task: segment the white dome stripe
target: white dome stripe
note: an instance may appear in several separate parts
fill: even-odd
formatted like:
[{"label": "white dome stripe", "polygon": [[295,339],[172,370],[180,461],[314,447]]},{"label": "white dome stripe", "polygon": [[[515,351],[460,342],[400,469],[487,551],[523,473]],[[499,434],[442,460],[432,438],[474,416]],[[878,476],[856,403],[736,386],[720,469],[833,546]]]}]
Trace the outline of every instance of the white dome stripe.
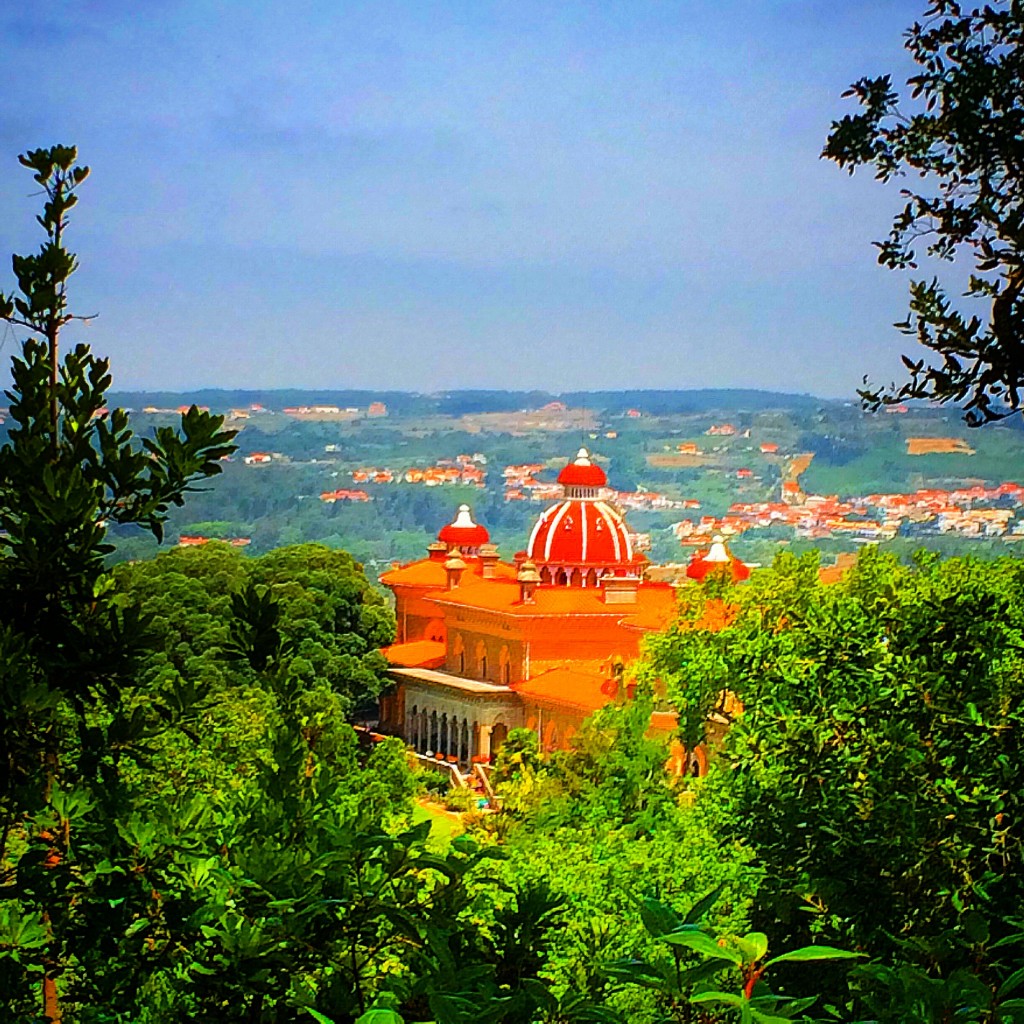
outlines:
[{"label": "white dome stripe", "polygon": [[587,504],[581,504],[582,522],[582,540],[581,559],[586,563],[588,550],[588,526],[589,508]]},{"label": "white dome stripe", "polygon": [[535,558],[534,547],[538,534],[543,526],[558,506],[553,506],[540,515],[536,523],[531,534],[527,547],[527,552],[530,558]]},{"label": "white dome stripe", "polygon": [[603,503],[599,503],[598,508],[599,513],[609,526],[615,553],[615,557],[617,561],[621,559],[621,549],[618,526],[613,517],[609,516],[607,507]]},{"label": "white dome stripe", "polygon": [[548,533],[545,546],[544,559],[546,562],[550,557],[552,544],[556,536],[556,530],[561,520],[572,506],[572,502],[566,500],[558,509],[557,513],[553,519]]},{"label": "white dome stripe", "polygon": [[616,511],[605,503],[598,500],[594,505],[601,513],[610,526],[617,560],[622,559],[620,539],[625,544],[627,560],[632,560],[633,554],[628,532],[622,519]]}]

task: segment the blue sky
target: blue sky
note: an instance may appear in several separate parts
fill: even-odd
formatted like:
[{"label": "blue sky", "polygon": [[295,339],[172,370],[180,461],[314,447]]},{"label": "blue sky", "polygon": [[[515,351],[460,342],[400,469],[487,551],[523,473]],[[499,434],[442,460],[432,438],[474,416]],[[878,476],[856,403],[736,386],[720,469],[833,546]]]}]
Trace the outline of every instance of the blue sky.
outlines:
[{"label": "blue sky", "polygon": [[265,3],[82,0],[6,5],[0,16],[5,101],[0,118],[0,250],[25,251],[36,246],[31,178],[16,165],[17,152],[56,142],[75,143],[92,170],[69,239],[83,261],[72,292],[76,309],[101,316],[80,334],[111,359],[118,388],[314,386],[434,390],[471,387],[547,389],[748,386],[851,397],[863,374],[891,379],[906,343],[890,325],[903,316],[908,279],[877,267],[870,241],[884,235],[899,198],[863,172],[852,178],[818,157],[831,120],[853,109],[839,94],[860,75],[907,71],[901,34],[924,7],[906,0],[721,0],[592,0],[588,3],[395,0]]}]

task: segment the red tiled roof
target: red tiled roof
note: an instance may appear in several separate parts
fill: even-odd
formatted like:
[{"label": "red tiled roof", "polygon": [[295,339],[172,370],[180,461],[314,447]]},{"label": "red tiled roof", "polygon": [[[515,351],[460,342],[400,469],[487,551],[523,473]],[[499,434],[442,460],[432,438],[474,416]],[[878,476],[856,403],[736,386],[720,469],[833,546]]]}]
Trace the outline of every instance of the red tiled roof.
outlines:
[{"label": "red tiled roof", "polygon": [[521,602],[519,585],[512,579],[483,580],[476,576],[467,581],[465,575],[460,586],[450,591],[445,590],[429,597],[437,604],[485,609],[521,616],[604,615],[621,619],[641,613],[652,614],[666,605],[674,606],[674,592],[668,584],[645,582],[638,587],[636,604],[609,604],[604,601],[604,589],[556,586],[535,588],[533,603]]},{"label": "red tiled roof", "polygon": [[[447,584],[447,577],[443,561],[423,559],[388,571],[381,575],[380,580],[385,586],[411,586],[444,591]],[[511,580],[514,581],[517,573],[516,567],[508,563],[498,562],[494,564],[495,579],[485,581],[478,575],[480,570],[479,563],[473,559],[466,559],[469,568],[463,575],[463,585],[459,589],[467,588],[475,582],[493,583]]]},{"label": "red tiled roof", "polygon": [[442,642],[425,640],[394,644],[382,649],[382,653],[390,665],[401,667],[435,668],[444,664],[446,656],[446,645]]},{"label": "red tiled roof", "polygon": [[549,670],[522,682],[512,684],[511,689],[529,699],[583,710],[589,713],[606,705],[611,698],[600,689],[607,681],[607,677],[597,673],[590,673],[564,667]]}]

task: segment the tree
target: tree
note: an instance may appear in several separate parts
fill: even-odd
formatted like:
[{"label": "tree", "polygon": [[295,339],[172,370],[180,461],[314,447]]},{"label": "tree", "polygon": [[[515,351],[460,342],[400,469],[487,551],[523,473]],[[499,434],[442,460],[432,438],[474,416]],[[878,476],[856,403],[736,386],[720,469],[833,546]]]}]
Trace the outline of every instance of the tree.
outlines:
[{"label": "tree", "polygon": [[[642,683],[635,698],[597,710],[572,739],[570,748],[540,758],[527,730],[516,730],[499,754],[501,813],[480,818],[478,832],[499,834],[510,858],[504,863],[507,884],[541,883],[566,902],[561,926],[550,940],[545,971],[565,1003],[571,994],[598,1004],[621,1021],[673,1020],[662,1014],[661,997],[650,984],[620,988],[613,981],[627,978],[603,970],[603,964],[639,959],[668,972],[676,962],[668,947],[660,946],[646,929],[646,908],[654,899],[689,906],[695,895],[715,889],[713,925],[724,932],[742,934],[748,928],[747,913],[761,875],[743,842],[727,844],[719,839],[720,809],[714,802],[696,801],[688,779],[675,779],[665,770],[669,751],[664,739],[648,737],[653,701]],[[710,1012],[690,1020],[721,1021]]]},{"label": "tree", "polygon": [[[912,568],[867,548],[843,581],[827,586],[818,581],[815,556],[784,555],[735,594],[736,621],[718,632],[677,629],[650,645],[651,669],[660,673],[674,702],[706,719],[727,686],[745,707],[730,727],[701,794],[724,807],[719,838],[749,843],[765,872],[754,906],[753,923],[786,947],[820,939],[888,958],[894,969],[881,983],[912,978],[902,967],[915,963],[929,980],[968,980],[991,1004],[1024,979],[1013,974],[1020,957],[1021,923],[1011,919],[1024,898],[1021,735],[1024,688],[1024,603],[1020,598],[1021,564],[1012,558],[990,563],[920,556]],[[846,980],[825,973],[814,979],[834,1000],[842,997]],[[854,1019],[906,1020],[914,1017],[863,1012]]]},{"label": "tree", "polygon": [[[393,618],[349,556],[317,547],[277,552],[250,566],[253,585],[227,548],[204,553],[206,593],[184,579],[197,560],[180,557],[176,594],[188,610],[169,623],[146,611],[144,589],[161,572],[136,574],[137,592],[120,585],[128,571],[106,575],[108,524],[135,524],[159,538],[165,518],[197,481],[214,476],[233,445],[219,418],[190,408],[180,426],[136,441],[123,410],[105,411],[109,366],[82,344],[60,357],[60,330],[75,318],[68,310],[65,287],[77,261],[62,247],[67,212],[87,174],[70,146],[24,156],[48,196],[41,224],[48,236],[38,256],[14,258],[20,294],[0,297],[0,316],[33,333],[14,362],[9,440],[0,450],[0,980],[7,1020],[71,1024],[171,1024],[185,1019],[294,1024],[314,1018],[352,1024],[356,1018],[528,1024],[552,998],[536,971],[560,907],[541,888],[506,890],[513,902],[490,915],[488,934],[479,927],[468,876],[496,854],[464,838],[437,854],[426,843],[429,824],[403,830],[413,781],[401,743],[385,740],[366,755],[344,716],[354,699],[380,682],[379,646],[393,636]],[[210,680],[213,657],[200,663],[199,642],[224,654],[220,679]],[[181,628],[162,666],[145,656]]]},{"label": "tree", "polygon": [[36,936],[34,968],[41,970],[44,1016],[59,1021],[56,978],[68,961],[75,892],[87,864],[69,870],[78,818],[116,798],[120,752],[145,733],[152,716],[128,711],[122,699],[131,677],[133,657],[145,639],[145,626],[135,608],[116,606],[104,575],[104,558],[113,548],[104,540],[108,523],[136,524],[159,538],[170,506],[180,504],[195,482],[218,474],[220,458],[233,450],[233,431],[222,430],[222,419],[192,408],[182,417],[180,432],[163,427],[152,437],[135,440],[124,410],[106,411],[105,396],[111,382],[108,363],[80,344],[61,357],[61,329],[81,317],[69,311],[66,287],[78,261],[63,245],[68,216],[90,171],[78,164],[73,146],[34,150],[20,157],[46,195],[43,213],[37,219],[47,236],[37,255],[12,257],[18,292],[0,295],[0,318],[31,333],[13,362],[8,441],[0,452],[0,702],[0,900],[18,900],[17,920]]},{"label": "tree", "polygon": [[200,548],[176,548],[147,561],[116,566],[112,573],[120,592],[146,608],[154,641],[139,662],[139,680],[147,686],[171,689],[199,685],[206,693],[222,685],[247,685],[272,662],[286,674],[327,685],[343,699],[343,709],[349,715],[373,707],[386,681],[387,663],[378,650],[394,640],[394,615],[349,554],[312,543],[277,549],[262,556],[244,556],[224,543],[212,542]]},{"label": "tree", "polygon": [[866,384],[859,394],[868,408],[910,399],[962,403],[967,424],[976,426],[1017,413],[1024,398],[1024,75],[1024,10],[1018,0],[1000,0],[965,11],[956,0],[933,0],[924,17],[907,31],[906,48],[921,71],[906,80],[914,110],[905,109],[889,75],[859,79],[844,95],[856,97],[863,111],[834,122],[822,155],[853,173],[859,166],[872,166],[881,182],[915,173],[923,184],[902,191],[906,204],[895,218],[888,239],[877,243],[879,263],[893,269],[916,269],[918,243],[924,244],[927,255],[949,263],[964,255],[973,267],[964,297],[988,305],[988,312],[960,312],[937,277],[911,282],[909,316],[897,326],[934,354],[921,360],[903,356],[910,380],[885,390]]}]

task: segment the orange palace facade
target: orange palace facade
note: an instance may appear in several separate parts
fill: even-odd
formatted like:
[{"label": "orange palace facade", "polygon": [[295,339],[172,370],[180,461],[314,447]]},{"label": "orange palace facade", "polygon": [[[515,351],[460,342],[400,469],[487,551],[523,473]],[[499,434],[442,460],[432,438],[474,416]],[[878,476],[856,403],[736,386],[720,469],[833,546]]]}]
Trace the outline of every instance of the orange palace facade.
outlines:
[{"label": "orange palace facade", "polygon": [[[511,729],[524,726],[537,732],[543,750],[565,747],[589,713],[624,694],[624,667],[638,656],[644,634],[664,629],[673,619],[676,603],[671,585],[645,580],[646,558],[635,551],[623,515],[600,496],[608,480],[583,448],[558,477],[564,497],[539,515],[525,550],[502,562],[484,527],[474,522],[468,506],[461,506],[454,521],[442,529],[424,559],[390,570],[380,578],[395,596],[397,642],[384,650],[396,687],[381,703],[381,729],[400,736],[419,752],[466,764],[489,759]],[[668,731],[674,727],[674,715],[656,713],[652,728]]]}]

